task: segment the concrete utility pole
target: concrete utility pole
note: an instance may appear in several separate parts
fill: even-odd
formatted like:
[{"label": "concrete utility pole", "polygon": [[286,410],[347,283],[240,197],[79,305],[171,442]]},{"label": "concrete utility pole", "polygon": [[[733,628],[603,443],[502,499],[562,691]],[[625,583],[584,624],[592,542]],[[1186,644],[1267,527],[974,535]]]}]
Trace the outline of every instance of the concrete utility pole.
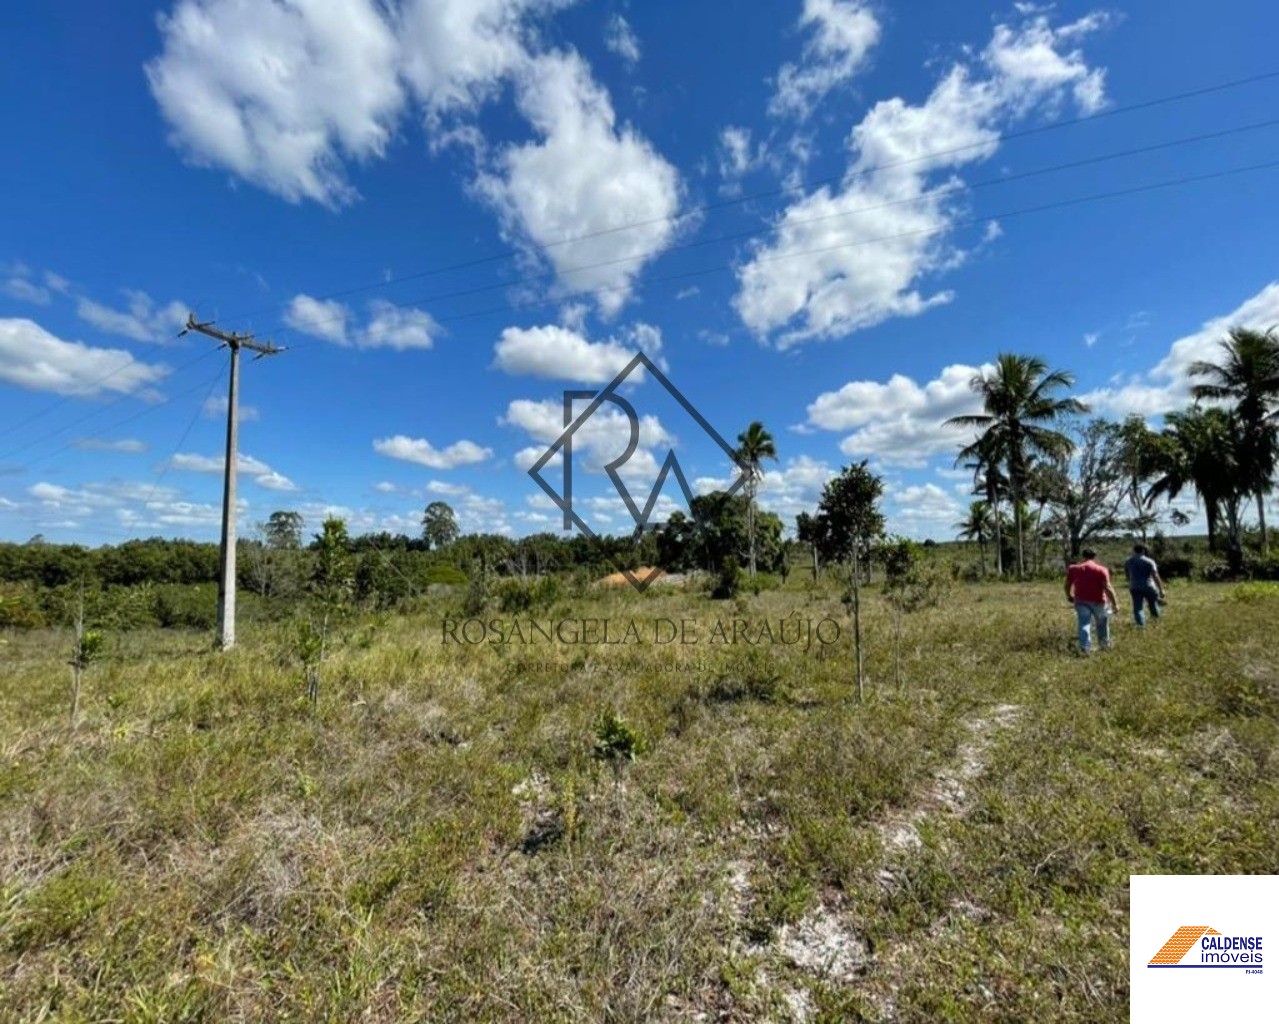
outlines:
[{"label": "concrete utility pole", "polygon": [[183,334],[194,331],[218,340],[231,351],[228,399],[220,553],[217,627],[219,648],[224,651],[233,648],[235,641],[236,552],[236,487],[238,451],[238,411],[239,355],[242,348],[255,352],[257,358],[282,352],[284,348],[256,341],[252,335],[219,331],[211,322],[199,323],[191,312]]}]

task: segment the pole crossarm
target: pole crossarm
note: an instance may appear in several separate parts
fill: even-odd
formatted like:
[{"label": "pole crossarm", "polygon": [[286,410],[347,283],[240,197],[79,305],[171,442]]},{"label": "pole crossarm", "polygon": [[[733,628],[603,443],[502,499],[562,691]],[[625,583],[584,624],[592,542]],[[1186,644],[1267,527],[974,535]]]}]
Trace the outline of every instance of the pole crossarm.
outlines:
[{"label": "pole crossarm", "polygon": [[285,347],[277,346],[270,342],[259,342],[250,334],[223,331],[215,327],[213,322],[198,322],[193,312],[189,314],[183,334],[192,331],[203,334],[221,342],[232,349],[246,349],[256,352],[259,357],[273,355],[286,351]]}]

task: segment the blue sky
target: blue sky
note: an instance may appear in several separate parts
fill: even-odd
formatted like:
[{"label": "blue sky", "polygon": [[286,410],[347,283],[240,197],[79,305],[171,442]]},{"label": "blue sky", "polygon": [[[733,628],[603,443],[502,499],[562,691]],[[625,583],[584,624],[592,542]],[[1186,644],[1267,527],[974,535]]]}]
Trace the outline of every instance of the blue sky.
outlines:
[{"label": "blue sky", "polygon": [[[0,122],[8,145],[0,219],[0,537],[112,543],[153,534],[216,537],[226,358],[205,337],[174,337],[187,311],[289,347],[285,355],[243,366],[242,530],[279,507],[345,515],[355,530],[416,531],[422,505],[438,498],[455,505],[464,528],[523,533],[558,527],[558,516],[522,469],[556,434],[562,390],[603,385],[641,347],[726,437],[761,418],[781,450],[760,499],[790,520],[841,464],[868,457],[889,480],[889,527],[916,536],[946,537],[968,496],[940,420],[972,407],[966,379],[1001,349],[1036,353],[1073,372],[1098,413],[1159,415],[1186,402],[1185,366],[1211,354],[1226,325],[1279,323],[1275,188],[1279,156],[1275,77],[1129,111],[1136,105],[1279,70],[1272,51],[1279,13],[1263,2],[1006,5],[777,0],[754,5],[568,0],[182,0],[176,3],[46,4],[10,17]],[[702,489],[727,479],[729,466],[686,416],[649,381],[624,390],[644,420],[629,479],[642,497],[670,447]],[[626,444],[625,423],[607,414],[582,438],[577,491],[598,530],[629,530],[629,519],[599,469]],[[1128,193],[1043,211],[1035,208],[1113,192]]]}]

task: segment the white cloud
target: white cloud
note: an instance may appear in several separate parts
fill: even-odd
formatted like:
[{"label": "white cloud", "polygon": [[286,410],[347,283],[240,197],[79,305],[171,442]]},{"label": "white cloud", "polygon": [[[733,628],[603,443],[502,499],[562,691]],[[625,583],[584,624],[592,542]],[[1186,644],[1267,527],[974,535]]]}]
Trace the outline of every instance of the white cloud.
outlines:
[{"label": "white cloud", "polygon": [[449,483],[444,481],[432,480],[427,483],[426,487],[426,491],[430,493],[452,497],[459,497],[470,493],[468,488],[463,485]]},{"label": "white cloud", "polygon": [[147,446],[145,442],[135,439],[129,439],[109,440],[93,438],[86,438],[73,441],[74,447],[80,450],[108,453],[131,454],[141,453],[147,451]]},{"label": "white cloud", "polygon": [[319,299],[300,293],[292,299],[285,313],[285,324],[300,332],[342,346],[353,346],[363,349],[387,348],[397,351],[431,348],[442,328],[427,312],[410,307],[402,307],[381,299],[369,303],[369,318],[363,326],[359,325],[353,311],[339,301]]},{"label": "white cloud", "polygon": [[397,435],[390,438],[375,440],[373,444],[374,451],[385,456],[440,470],[482,462],[492,457],[492,450],[468,440],[460,440],[442,449],[438,449],[425,439],[413,439],[403,435]]},{"label": "white cloud", "polygon": [[342,166],[345,159],[363,160],[384,154],[405,99],[399,76],[400,51],[382,5],[372,0],[299,0],[264,3],[253,0],[181,0],[171,15],[158,18],[164,50],[145,66],[151,91],[171,129],[171,142],[197,165],[221,167],[292,202],[307,198],[333,207],[355,198]]},{"label": "white cloud", "polygon": [[1216,361],[1220,356],[1220,344],[1231,328],[1236,326],[1265,331],[1279,324],[1279,279],[1270,283],[1229,313],[1209,320],[1197,331],[1173,342],[1167,354],[1149,371],[1081,396],[1095,411],[1117,416],[1135,414],[1152,417],[1183,407],[1191,402],[1189,368],[1195,361]]},{"label": "white cloud", "polygon": [[[790,459],[780,466],[767,466],[760,481],[758,496],[759,507],[779,515],[787,529],[792,529],[794,518],[801,512],[814,510],[826,483],[836,475],[837,471],[824,461],[801,455]],[[729,475],[722,477],[701,477],[693,482],[694,489],[701,494],[729,488],[736,477]]]},{"label": "white cloud", "polygon": [[495,169],[481,173],[475,187],[500,214],[507,234],[523,245],[538,247],[557,273],[560,289],[592,293],[603,314],[615,314],[627,300],[643,265],[673,241],[680,198],[680,181],[676,170],[630,127],[618,128],[609,95],[592,78],[586,63],[574,52],[557,52],[529,58],[516,77],[517,105],[543,140],[509,147],[496,156]]},{"label": "white cloud", "polygon": [[852,79],[865,66],[868,55],[880,38],[880,25],[868,5],[857,0],[805,0],[799,25],[812,33],[805,45],[803,60],[798,63],[786,63],[779,71],[776,91],[770,102],[769,113],[775,116],[793,116],[803,119],[811,113],[814,106],[830,91]]},{"label": "white cloud", "polygon": [[619,13],[614,13],[608,23],[605,35],[605,46],[612,52],[621,58],[627,64],[632,66],[639,61],[641,54],[640,45],[633,29],[627,20]]},{"label": "white cloud", "polygon": [[922,385],[898,373],[885,382],[863,380],[849,382],[836,391],[823,393],[808,406],[808,425],[828,431],[853,431],[840,443],[841,452],[854,458],[871,457],[886,465],[920,466],[936,455],[953,455],[968,438],[964,431],[942,426],[949,417],[980,412],[981,402],[968,385],[974,375],[990,367],[975,367],[958,364],[945,367],[937,378]]},{"label": "white cloud", "polygon": [[[597,342],[590,342],[578,331],[554,325],[529,328],[510,327],[505,329],[496,345],[494,366],[512,375],[598,383],[607,383],[617,376],[635,356],[636,348],[615,339]],[[624,334],[629,341],[642,343],[645,352],[654,359],[661,348],[661,331],[646,324],[637,324]],[[637,381],[642,379],[642,367],[630,379]]]},{"label": "white cloud", "polygon": [[404,74],[415,95],[422,101],[433,124],[446,114],[473,111],[493,96],[502,83],[524,63],[535,40],[531,19],[569,5],[574,0],[407,0],[399,24]]},{"label": "white cloud", "polygon": [[[976,62],[952,66],[921,105],[894,98],[877,103],[853,130],[848,144],[855,156],[842,185],[822,187],[791,204],[775,222],[771,239],[756,245],[738,272],[739,289],[733,303],[744,324],[761,337],[780,333],[781,348],[807,340],[842,336],[894,317],[915,316],[953,299],[952,291],[923,291],[921,281],[961,264],[965,254],[948,239],[963,208],[955,170],[993,155],[1002,126],[1039,109],[1052,109],[1070,90],[1083,109],[1094,110],[1101,79],[1076,50],[1061,52],[1085,31],[1080,22],[1054,30],[1039,16],[1017,28],[997,27],[993,41]],[[1041,51],[1048,44],[1062,65],[1051,72]],[[942,188],[933,188],[933,175],[946,173]]]},{"label": "white cloud", "polygon": [[890,483],[885,489],[885,511],[888,529],[917,539],[925,537],[943,538],[952,536],[954,532],[953,524],[963,516],[963,505],[955,496],[936,484],[928,483],[917,485],[901,486]]},{"label": "white cloud", "polygon": [[338,301],[318,299],[305,294],[299,294],[292,299],[287,307],[284,319],[286,324],[293,329],[305,334],[340,345],[348,344],[347,322],[351,314],[347,307]]},{"label": "white cloud", "polygon": [[50,301],[51,297],[49,289],[36,284],[29,280],[25,276],[13,275],[6,280],[0,288],[7,295],[18,300],[29,302],[39,305],[47,305]]},{"label": "white cloud", "polygon": [[188,309],[182,302],[175,300],[158,307],[145,291],[124,289],[123,293],[127,300],[127,309],[118,310],[84,297],[77,301],[77,315],[83,320],[105,332],[123,336],[139,342],[156,343],[171,340],[186,324]]},{"label": "white cloud", "polygon": [[398,351],[413,349],[428,349],[433,346],[435,337],[441,332],[441,328],[431,316],[424,311],[414,308],[397,306],[384,300],[376,300],[370,304],[370,316],[366,325],[357,337],[356,342],[360,348],[388,348]]},{"label": "white cloud", "polygon": [[397,493],[399,489],[397,485],[393,483],[383,481],[375,484],[373,489],[379,493]]},{"label": "white cloud", "polygon": [[[204,403],[202,407],[202,414],[205,418],[214,419],[224,419],[228,410],[229,401],[226,395],[210,396]],[[256,421],[260,419],[260,412],[256,407],[238,403],[237,409],[239,421],[243,423]]]},{"label": "white cloud", "polygon": [[[260,460],[239,452],[236,462],[237,474],[244,474],[250,477],[254,483],[266,489],[280,491],[295,491],[299,489],[290,479],[277,472]],[[222,473],[226,463],[225,456],[208,456],[186,453],[174,454],[170,462],[172,469],[205,473]]]},{"label": "white cloud", "polygon": [[170,372],[166,366],[143,364],[125,350],[94,348],[78,342],[60,340],[30,319],[0,319],[0,379],[26,388],[68,395],[92,396],[107,391],[121,393],[144,392]]}]

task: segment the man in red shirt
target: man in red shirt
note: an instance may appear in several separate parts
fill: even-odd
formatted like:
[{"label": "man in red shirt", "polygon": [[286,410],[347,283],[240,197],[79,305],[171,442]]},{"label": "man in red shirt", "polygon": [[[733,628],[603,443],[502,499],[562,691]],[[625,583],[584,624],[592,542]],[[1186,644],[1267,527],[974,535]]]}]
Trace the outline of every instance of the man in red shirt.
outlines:
[{"label": "man in red shirt", "polygon": [[1109,619],[1110,611],[1117,611],[1117,598],[1111,583],[1109,570],[1096,561],[1096,551],[1087,548],[1082,551],[1083,561],[1068,567],[1065,584],[1066,598],[1074,604],[1078,622],[1078,634],[1081,653],[1087,656],[1091,651],[1090,624],[1095,622],[1099,644],[1104,649],[1110,649]]}]

